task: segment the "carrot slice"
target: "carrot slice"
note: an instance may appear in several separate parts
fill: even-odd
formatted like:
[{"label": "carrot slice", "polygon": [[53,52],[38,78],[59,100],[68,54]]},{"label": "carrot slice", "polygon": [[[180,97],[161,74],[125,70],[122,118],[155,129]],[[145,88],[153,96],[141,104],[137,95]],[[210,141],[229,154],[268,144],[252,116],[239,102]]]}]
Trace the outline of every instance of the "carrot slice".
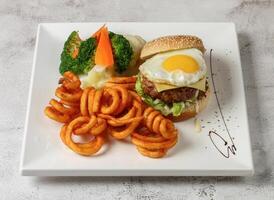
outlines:
[{"label": "carrot slice", "polygon": [[114,62],[112,50],[111,43],[109,37],[108,29],[105,27],[103,27],[100,33],[100,37],[98,43],[98,44],[95,55],[95,64],[101,65],[104,66],[109,67],[113,66]]},{"label": "carrot slice", "polygon": [[99,40],[102,29],[105,28],[105,24],[101,27],[99,27],[101,28],[97,30],[91,37],[93,37],[98,41]]}]

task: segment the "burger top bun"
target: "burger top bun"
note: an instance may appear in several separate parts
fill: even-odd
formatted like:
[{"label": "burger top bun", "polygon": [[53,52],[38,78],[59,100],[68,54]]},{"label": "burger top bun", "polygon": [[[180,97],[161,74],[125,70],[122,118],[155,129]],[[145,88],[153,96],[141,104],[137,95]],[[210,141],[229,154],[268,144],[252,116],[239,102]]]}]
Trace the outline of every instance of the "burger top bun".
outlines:
[{"label": "burger top bun", "polygon": [[202,53],[204,53],[206,49],[204,48],[203,43],[201,39],[195,36],[187,35],[175,35],[173,36],[166,36],[155,39],[146,43],[143,48],[141,52],[140,58],[143,60],[148,58],[151,57],[156,54],[173,50],[182,49],[195,48],[199,49]]}]

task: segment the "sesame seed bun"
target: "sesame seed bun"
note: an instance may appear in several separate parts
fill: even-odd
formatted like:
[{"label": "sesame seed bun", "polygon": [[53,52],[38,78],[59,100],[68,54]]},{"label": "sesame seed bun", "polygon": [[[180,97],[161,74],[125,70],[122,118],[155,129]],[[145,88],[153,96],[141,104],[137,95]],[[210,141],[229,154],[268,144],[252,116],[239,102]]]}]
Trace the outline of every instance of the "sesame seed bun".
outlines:
[{"label": "sesame seed bun", "polygon": [[202,99],[198,100],[199,101],[195,104],[193,104],[186,109],[180,116],[176,116],[176,117],[171,114],[166,117],[168,118],[174,122],[176,122],[183,121],[196,116],[199,113],[206,108],[209,101],[210,93],[210,89],[208,86],[208,88],[205,95]]},{"label": "sesame seed bun", "polygon": [[155,39],[146,43],[143,48],[141,52],[140,58],[144,60],[156,54],[166,52],[168,51],[182,49],[195,48],[199,49],[202,53],[204,53],[206,49],[204,48],[203,43],[201,39],[195,36],[187,35],[176,35],[172,36],[166,36]]}]

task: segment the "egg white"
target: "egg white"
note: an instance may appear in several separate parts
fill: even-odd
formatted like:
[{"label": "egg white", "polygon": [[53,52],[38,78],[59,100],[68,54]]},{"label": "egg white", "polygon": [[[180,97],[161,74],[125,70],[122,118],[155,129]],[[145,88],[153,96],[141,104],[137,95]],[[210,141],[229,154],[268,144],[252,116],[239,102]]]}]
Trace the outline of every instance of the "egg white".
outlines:
[{"label": "egg white", "polygon": [[[165,83],[181,87],[189,85],[194,83],[198,81],[204,77],[206,75],[207,69],[205,61],[203,57],[203,53],[197,49],[196,48],[192,48],[190,49],[176,50],[168,52],[158,54],[149,59],[146,60],[139,68],[140,72],[150,80],[157,83]],[[178,69],[172,71],[168,71],[163,68],[163,62],[168,58],[175,55],[186,55],[192,57],[197,62],[199,66],[199,70],[193,73],[187,73],[182,70]]]}]

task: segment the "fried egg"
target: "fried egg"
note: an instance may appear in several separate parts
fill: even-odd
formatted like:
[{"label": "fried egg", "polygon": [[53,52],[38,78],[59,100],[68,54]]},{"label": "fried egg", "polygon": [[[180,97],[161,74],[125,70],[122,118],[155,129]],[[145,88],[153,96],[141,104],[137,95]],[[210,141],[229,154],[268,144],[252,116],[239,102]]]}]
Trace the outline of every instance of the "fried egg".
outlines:
[{"label": "fried egg", "polygon": [[147,60],[140,66],[140,72],[150,80],[157,83],[165,83],[181,87],[189,85],[195,83],[201,79],[206,75],[207,68],[203,57],[203,53],[199,50],[195,48],[190,48],[192,49],[188,49],[176,50],[172,51],[158,54]]}]

